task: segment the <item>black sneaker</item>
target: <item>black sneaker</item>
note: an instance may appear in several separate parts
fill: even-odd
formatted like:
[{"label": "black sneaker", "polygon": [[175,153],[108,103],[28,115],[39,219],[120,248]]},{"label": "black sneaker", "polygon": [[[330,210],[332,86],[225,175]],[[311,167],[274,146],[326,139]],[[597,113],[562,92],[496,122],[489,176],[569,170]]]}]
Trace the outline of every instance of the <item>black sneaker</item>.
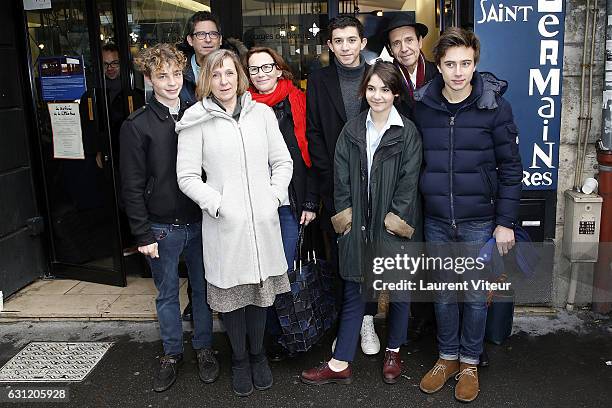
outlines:
[{"label": "black sneaker", "polygon": [[196,351],[197,359],[198,363],[199,377],[204,383],[212,383],[218,379],[219,375],[219,364],[214,354],[214,351],[210,348],[203,348]]},{"label": "black sneaker", "polygon": [[482,367],[488,367],[490,363],[489,357],[485,347],[483,344],[483,349],[482,353],[479,358],[479,366]]},{"label": "black sneaker", "polygon": [[182,315],[182,320],[185,321],[189,322],[193,322],[193,316],[192,305],[190,301],[187,306],[185,308]]},{"label": "black sneaker", "polygon": [[183,356],[181,355],[170,355],[162,356],[159,360],[160,365],[159,370],[154,379],[154,391],[158,392],[162,392],[170,388],[176,380],[178,372],[178,366],[182,361]]},{"label": "black sneaker", "polygon": [[291,358],[295,357],[295,354],[288,351],[281,345],[277,343],[270,343],[265,347],[267,356],[269,361],[274,362],[279,362]]}]

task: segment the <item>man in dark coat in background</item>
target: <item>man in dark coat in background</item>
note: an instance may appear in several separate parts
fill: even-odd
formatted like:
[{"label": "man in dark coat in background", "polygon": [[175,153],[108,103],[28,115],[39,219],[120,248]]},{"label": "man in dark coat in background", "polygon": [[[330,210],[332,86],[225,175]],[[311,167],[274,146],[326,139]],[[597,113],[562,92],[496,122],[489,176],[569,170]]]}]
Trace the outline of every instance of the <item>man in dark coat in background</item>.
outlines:
[{"label": "man in dark coat in background", "polygon": [[[414,92],[435,77],[438,71],[434,63],[426,60],[422,52],[423,38],[429,33],[426,25],[416,22],[411,14],[398,13],[390,21],[384,33],[384,41],[389,52],[394,58],[394,63],[399,69],[402,74],[405,94],[401,101],[397,106],[399,112],[409,118],[413,119],[414,97]],[[410,306],[411,310],[411,321],[409,327],[409,336],[414,339],[418,339],[427,329],[432,329],[435,324],[433,304],[428,297],[415,293]]]},{"label": "man in dark coat in background", "polygon": [[[338,266],[338,253],[335,234],[330,219],[336,213],[334,207],[334,157],[337,140],[346,122],[360,114],[368,106],[365,100],[359,97],[359,88],[365,72],[366,62],[361,52],[365,47],[368,39],[364,38],[363,27],[360,21],[351,16],[341,16],[331,20],[328,26],[329,36],[327,43],[334,57],[329,66],[312,72],[308,78],[307,95],[307,135],[309,142],[309,151],[323,204],[320,220],[322,229],[327,239],[329,249],[328,260],[333,269]],[[380,341],[374,329],[373,317],[377,312],[377,303],[367,303],[361,333],[361,348],[365,354],[377,354],[380,349]],[[341,304],[342,298],[341,281],[340,281],[337,294],[337,305]]]},{"label": "man in dark coat in background", "polygon": [[426,60],[422,52],[423,38],[428,34],[428,27],[421,23],[415,22],[413,15],[404,13],[397,13],[390,21],[384,33],[385,44],[389,52],[394,58],[394,63],[400,70],[403,76],[406,94],[402,102],[398,107],[399,112],[405,116],[412,119],[412,112],[414,104],[414,91],[421,87],[435,77],[438,71],[434,63]]},{"label": "man in dark coat in background", "polygon": [[187,57],[187,64],[184,70],[183,77],[183,86],[180,94],[181,100],[186,101],[192,104],[196,102],[195,92],[198,78],[200,73],[200,68],[209,54],[221,47],[222,41],[221,27],[217,16],[209,12],[202,11],[196,13],[188,20],[186,29],[185,42],[179,47]]}]

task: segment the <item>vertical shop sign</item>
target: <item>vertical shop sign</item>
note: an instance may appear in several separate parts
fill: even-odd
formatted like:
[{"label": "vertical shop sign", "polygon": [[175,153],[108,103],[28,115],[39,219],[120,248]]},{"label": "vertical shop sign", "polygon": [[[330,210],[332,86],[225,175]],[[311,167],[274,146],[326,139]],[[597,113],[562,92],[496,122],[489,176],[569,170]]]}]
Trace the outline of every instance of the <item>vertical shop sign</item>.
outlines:
[{"label": "vertical shop sign", "polygon": [[520,150],[523,166],[523,189],[528,190],[555,190],[557,186],[561,121],[561,107],[565,9],[563,0],[476,0],[475,5],[475,31],[481,40],[481,60],[478,66],[478,71],[489,71],[508,82],[508,89],[504,96],[511,103],[516,123],[519,129]]}]

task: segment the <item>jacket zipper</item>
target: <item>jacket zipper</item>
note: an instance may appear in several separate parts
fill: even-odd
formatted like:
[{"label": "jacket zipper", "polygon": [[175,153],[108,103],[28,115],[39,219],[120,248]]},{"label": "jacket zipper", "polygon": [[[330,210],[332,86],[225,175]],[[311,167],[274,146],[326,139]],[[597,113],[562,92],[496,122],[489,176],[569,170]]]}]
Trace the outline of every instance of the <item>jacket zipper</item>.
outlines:
[{"label": "jacket zipper", "polygon": [[449,176],[450,198],[450,202],[451,224],[452,228],[456,230],[456,224],[454,210],[453,180],[453,163],[454,141],[454,134],[455,116],[451,116],[449,126],[450,124],[450,138],[449,161]]},{"label": "jacket zipper", "polygon": [[247,181],[247,191],[249,199],[250,212],[252,224],[252,228],[255,242],[259,279],[260,283],[260,287],[263,287],[263,277],[261,271],[260,257],[260,253],[257,240],[257,235],[255,225],[254,212],[252,203],[252,199],[250,189],[250,183],[246,153],[246,149],[244,143],[243,135],[240,124],[233,120],[240,133],[241,143],[243,151],[245,163],[245,169]]},{"label": "jacket zipper", "polygon": [[454,141],[454,133],[455,119],[457,115],[461,110],[466,109],[478,101],[474,100],[466,105],[460,106],[454,114],[453,116],[448,109],[443,103],[444,110],[438,107],[434,107],[435,109],[444,111],[450,115],[450,119],[449,123],[450,127],[450,141],[449,164],[450,167],[449,172],[450,201],[451,221],[451,227],[456,230],[456,222],[454,212],[454,205],[453,182],[453,163]]}]

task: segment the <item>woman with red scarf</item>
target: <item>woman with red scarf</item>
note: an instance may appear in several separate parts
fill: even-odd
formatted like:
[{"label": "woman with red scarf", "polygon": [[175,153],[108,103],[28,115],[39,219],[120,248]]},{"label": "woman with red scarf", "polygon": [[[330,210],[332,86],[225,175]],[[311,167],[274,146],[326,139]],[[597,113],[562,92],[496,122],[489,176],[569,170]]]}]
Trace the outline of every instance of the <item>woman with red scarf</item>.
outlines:
[{"label": "woman with red scarf", "polygon": [[[255,101],[265,104],[272,108],[278,120],[279,126],[293,161],[293,173],[289,188],[288,201],[279,206],[279,216],[284,250],[288,265],[293,265],[300,224],[307,225],[316,217],[319,199],[316,190],[316,182],[310,169],[311,165],[306,134],[306,95],[292,83],[293,76],[288,66],[279,54],[267,47],[254,47],[249,50],[246,56],[246,68],[251,84],[249,91]],[[268,350],[271,360],[281,360],[285,353],[276,340],[282,332],[274,306],[268,307],[267,332],[270,336]]]}]

